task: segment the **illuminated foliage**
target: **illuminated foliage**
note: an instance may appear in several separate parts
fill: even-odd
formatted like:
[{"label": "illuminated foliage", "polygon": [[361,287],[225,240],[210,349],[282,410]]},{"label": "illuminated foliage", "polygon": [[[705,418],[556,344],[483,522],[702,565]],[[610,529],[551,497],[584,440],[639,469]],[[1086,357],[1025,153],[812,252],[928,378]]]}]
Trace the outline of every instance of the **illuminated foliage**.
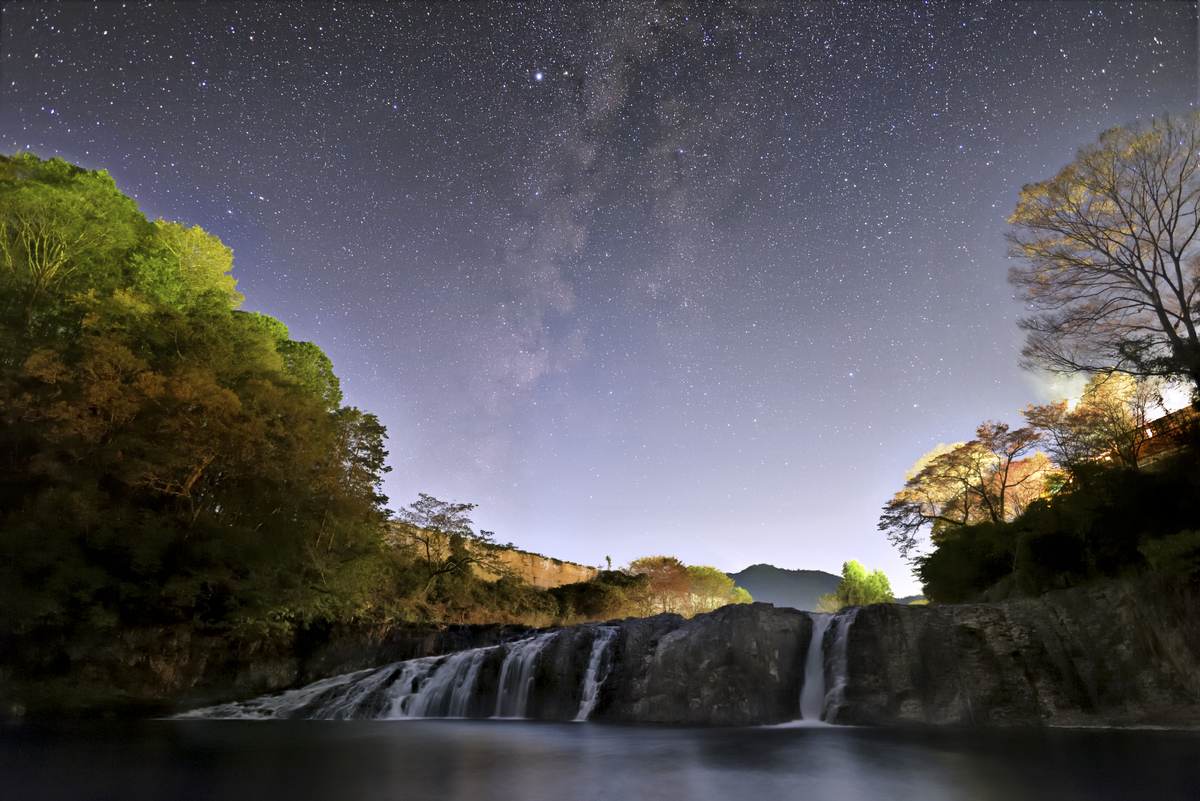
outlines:
[{"label": "illuminated foliage", "polygon": [[1092,376],[1077,402],[1062,400],[1042,406],[1030,406],[1021,413],[1030,425],[1042,432],[1050,455],[1064,470],[1073,471],[1081,465],[1100,459],[1110,459],[1130,467],[1136,467],[1143,447],[1150,435],[1148,424],[1151,411],[1162,404],[1161,395],[1154,380],[1109,371]]},{"label": "illuminated foliage", "polygon": [[93,620],[105,624],[198,622],[204,625],[292,624],[317,618],[353,616],[370,604],[366,586],[379,587],[389,565],[381,546],[386,500],[380,492],[386,432],[373,415],[340,406],[341,394],[327,357],[312,343],[293,343],[278,320],[234,311],[242,299],[231,276],[232,251],[200,228],[146,220],[105,174],[23,154],[0,158],[0,557],[0,621],[8,631],[66,630]]},{"label": "illuminated foliage", "polygon": [[1011,430],[1007,424],[988,422],[979,425],[974,441],[941,447],[921,458],[907,476],[904,487],[885,506],[878,526],[905,557],[919,543],[921,531],[930,528],[935,540],[941,530],[985,521],[1000,522],[1013,519],[1043,492],[1045,480],[1053,470],[1053,464],[1043,455],[1034,452],[1043,437],[1031,427]]},{"label": "illuminated foliage", "polygon": [[667,612],[682,614],[689,617],[696,614],[711,611],[731,603],[750,603],[753,599],[744,589],[738,588],[726,574],[710,566],[687,566],[675,557],[657,555],[639,558],[630,563],[628,571],[631,575],[647,577],[648,582],[645,592],[636,605],[637,613],[643,615]]},{"label": "illuminated foliage", "polygon": [[820,598],[815,611],[828,613],[835,612],[844,607],[851,606],[863,606],[878,603],[895,603],[895,598],[888,579],[882,571],[877,569],[867,573],[866,569],[857,561],[852,560],[843,564],[842,579],[834,593],[825,595]]},{"label": "illuminated foliage", "polygon": [[649,579],[649,589],[644,614],[663,612],[682,613],[686,607],[687,596],[692,585],[692,577],[685,565],[675,557],[657,555],[638,558],[629,563],[629,573],[646,575]]}]

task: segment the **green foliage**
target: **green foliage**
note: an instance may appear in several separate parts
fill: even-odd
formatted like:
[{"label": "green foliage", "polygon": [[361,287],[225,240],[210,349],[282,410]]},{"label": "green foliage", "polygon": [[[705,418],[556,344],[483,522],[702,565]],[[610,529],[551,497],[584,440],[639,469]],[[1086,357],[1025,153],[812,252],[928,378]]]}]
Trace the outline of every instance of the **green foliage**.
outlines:
[{"label": "green foliage", "polygon": [[752,603],[753,599],[747,591],[736,586],[732,578],[712,566],[687,566],[691,581],[689,592],[689,611],[696,612],[710,611],[732,603]]},{"label": "green foliage", "polygon": [[1178,574],[1192,579],[1200,570],[1200,531],[1192,530],[1185,530],[1161,539],[1149,541],[1140,546],[1139,550],[1155,570],[1169,574]]},{"label": "green foliage", "polygon": [[340,406],[341,395],[328,358],[313,344],[288,340],[287,327],[272,318],[233,311],[242,300],[230,275],[233,254],[213,234],[172,223],[148,222],[105,174],[23,154],[0,158],[0,581],[0,629],[22,636],[69,637],[75,629],[192,622],[199,627],[284,630],[313,621],[375,614],[398,599],[391,587],[404,585],[405,568],[383,544],[385,430],[374,415]]},{"label": "green foliage", "polygon": [[547,592],[558,601],[558,615],[563,619],[606,620],[636,615],[644,608],[646,599],[650,592],[651,580],[649,574],[628,574],[623,571],[601,571],[592,581],[560,586]]},{"label": "green foliage", "polygon": [[324,401],[329,408],[335,409],[339,407],[342,399],[339,378],[334,374],[331,359],[313,342],[285,340],[279,343],[278,349],[284,360],[285,370],[311,395]]},{"label": "green foliage", "polygon": [[178,310],[186,310],[210,298],[230,310],[239,307],[244,297],[235,290],[237,281],[227,274],[232,270],[233,252],[216,237],[197,226],[189,228],[177,223],[160,220],[155,222],[142,248],[130,257],[137,270],[132,277],[138,292],[157,303]]},{"label": "green foliage", "polygon": [[1155,472],[1099,463],[1077,465],[1074,479],[1051,498],[1032,503],[1023,516],[1011,522],[966,526],[944,532],[935,540],[936,550],[916,560],[918,573],[928,597],[941,604],[970,601],[1001,580],[1009,580],[1016,591],[1028,595],[1149,568],[1167,571],[1191,569],[1190,532],[1200,528],[1200,476],[1195,457],[1186,451],[1165,462]]},{"label": "green foliage", "polygon": [[93,288],[106,292],[130,283],[135,262],[132,258],[152,230],[134,201],[120,193],[106,171],[87,171],[56,158],[45,162],[29,152],[9,157],[0,155],[0,322],[18,343],[25,335],[51,335],[72,317],[67,301],[76,294]]},{"label": "green foliage", "polygon": [[886,575],[879,568],[868,573],[858,561],[852,560],[843,564],[842,579],[834,593],[825,595],[819,600],[816,612],[834,612],[846,606],[861,606],[879,603],[895,603],[895,598]]}]

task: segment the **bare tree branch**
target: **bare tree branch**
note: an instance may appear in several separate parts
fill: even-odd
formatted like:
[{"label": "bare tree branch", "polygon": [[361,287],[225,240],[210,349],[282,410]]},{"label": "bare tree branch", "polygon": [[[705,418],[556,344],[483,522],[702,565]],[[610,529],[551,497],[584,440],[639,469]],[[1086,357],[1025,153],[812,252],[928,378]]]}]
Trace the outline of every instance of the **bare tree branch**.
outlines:
[{"label": "bare tree branch", "polygon": [[1144,124],[1106,131],[1097,143],[1082,148],[1074,161],[1049,180],[1024,187],[1016,210],[1010,218],[1010,254],[1023,260],[1009,271],[1009,280],[1032,311],[1019,322],[1026,335],[1022,366],[1062,373],[1106,373],[1113,370],[1133,375],[1187,378],[1195,391],[1200,381],[1200,340],[1197,335],[1197,299],[1200,253],[1200,111],[1181,118],[1165,116]]}]

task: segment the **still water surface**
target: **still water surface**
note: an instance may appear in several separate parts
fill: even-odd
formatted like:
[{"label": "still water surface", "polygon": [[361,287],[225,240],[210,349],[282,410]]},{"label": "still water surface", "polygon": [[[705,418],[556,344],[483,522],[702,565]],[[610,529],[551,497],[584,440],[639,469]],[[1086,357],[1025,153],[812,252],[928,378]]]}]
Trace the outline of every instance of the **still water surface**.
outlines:
[{"label": "still water surface", "polygon": [[31,800],[250,799],[337,799],[344,801],[399,799],[518,799],[536,801],[671,799],[675,801],[796,799],[850,801],[967,799],[1005,801],[1024,799],[1200,799],[1200,732],[1129,732],[1041,730],[997,731],[897,730],[831,727],[807,728],[675,729],[524,722],[423,720],[318,722],[170,721],[49,729],[27,726],[0,730],[0,798]]}]

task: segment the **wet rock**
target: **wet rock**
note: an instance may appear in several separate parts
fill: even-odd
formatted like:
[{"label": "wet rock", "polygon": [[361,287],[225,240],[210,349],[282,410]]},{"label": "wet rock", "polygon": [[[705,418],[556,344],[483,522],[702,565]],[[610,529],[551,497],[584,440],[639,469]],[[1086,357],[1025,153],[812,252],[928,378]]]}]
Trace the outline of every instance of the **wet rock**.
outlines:
[{"label": "wet rock", "polygon": [[602,689],[594,720],[700,725],[738,725],[779,722],[797,718],[804,659],[812,629],[812,619],[804,612],[763,604],[733,605],[686,621],[674,614],[624,622],[616,644],[616,668]]},{"label": "wet rock", "polygon": [[1018,725],[1099,726],[1200,726],[1200,622],[1197,587],[1165,585],[1148,576],[1138,581],[1119,580],[1048,593],[1042,597],[989,604],[919,607],[880,605],[860,609],[848,639],[849,683],[834,722],[862,724],[914,723],[993,726]]}]

